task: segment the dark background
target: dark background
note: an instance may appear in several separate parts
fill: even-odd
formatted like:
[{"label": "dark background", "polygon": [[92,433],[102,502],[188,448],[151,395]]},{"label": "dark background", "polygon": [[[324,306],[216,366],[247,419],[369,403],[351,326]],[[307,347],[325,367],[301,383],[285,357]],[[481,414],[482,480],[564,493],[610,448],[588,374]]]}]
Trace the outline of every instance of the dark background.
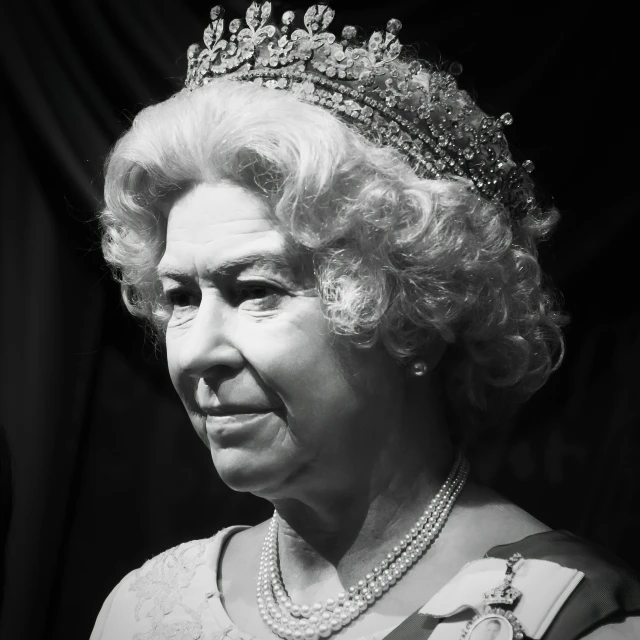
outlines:
[{"label": "dark background", "polygon": [[[102,601],[119,579],[151,556],[182,541],[211,535],[225,525],[256,522],[270,514],[267,504],[249,496],[237,495],[222,486],[171,387],[162,358],[155,354],[141,327],[126,315],[100,256],[94,212],[100,206],[103,162],[112,144],[142,107],[171,95],[180,85],[186,69],[185,48],[202,38],[210,3],[203,0],[71,0],[63,1],[12,0],[0,8],[1,79],[5,97],[1,107],[0,316],[0,415],[13,459],[13,512],[6,552],[4,607],[0,635],[8,640],[87,639]],[[538,183],[553,196],[564,217],[554,239],[542,249],[542,264],[563,294],[573,321],[567,331],[567,358],[562,368],[514,420],[510,430],[488,432],[468,450],[477,475],[554,528],[564,528],[608,547],[640,569],[640,314],[638,308],[637,98],[632,97],[638,74],[632,18],[617,3],[547,5],[531,2],[399,2],[334,2],[337,23],[381,28],[391,16],[403,20],[402,43],[430,42],[420,48],[422,55],[463,63],[462,85],[479,94],[480,106],[493,115],[511,111],[516,119],[508,135],[521,159],[532,158]],[[227,1],[228,17],[237,17],[247,4],[241,0]],[[306,3],[292,2],[276,7],[277,18],[285,8],[306,8]],[[8,496],[9,483],[3,474],[2,496]]]}]

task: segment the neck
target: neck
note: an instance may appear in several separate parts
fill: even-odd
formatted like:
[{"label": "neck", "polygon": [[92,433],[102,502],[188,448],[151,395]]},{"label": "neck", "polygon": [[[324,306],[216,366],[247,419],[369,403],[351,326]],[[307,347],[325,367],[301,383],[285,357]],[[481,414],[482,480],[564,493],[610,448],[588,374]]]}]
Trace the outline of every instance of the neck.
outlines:
[{"label": "neck", "polygon": [[407,438],[401,435],[388,442],[367,473],[354,461],[352,473],[340,474],[338,483],[325,480],[316,491],[305,492],[304,497],[276,499],[272,501],[281,519],[279,540],[281,569],[291,596],[322,597],[317,588],[318,584],[328,585],[328,595],[361,579],[411,528],[440,489],[453,464],[455,452],[444,430],[432,429],[428,434],[417,428]]}]

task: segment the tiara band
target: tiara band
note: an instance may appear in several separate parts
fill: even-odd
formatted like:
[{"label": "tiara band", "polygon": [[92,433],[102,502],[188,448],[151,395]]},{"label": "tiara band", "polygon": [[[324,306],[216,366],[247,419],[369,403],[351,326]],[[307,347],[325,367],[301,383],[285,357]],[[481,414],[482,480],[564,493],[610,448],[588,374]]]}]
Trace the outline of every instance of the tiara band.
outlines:
[{"label": "tiara band", "polygon": [[185,86],[193,90],[221,77],[291,92],[299,99],[323,107],[351,124],[374,143],[396,148],[419,177],[435,179],[462,177],[470,180],[469,187],[485,198],[506,208],[514,221],[520,220],[536,207],[530,172],[534,169],[531,160],[518,165],[512,158],[503,129],[514,121],[508,112],[497,118],[485,115],[473,104],[467,93],[459,89],[454,74],[428,66],[428,86],[417,78],[424,66],[419,60],[404,61],[400,59],[402,48],[397,36],[402,26],[398,19],[389,20],[384,33],[376,30],[367,41],[358,40],[356,27],[344,26],[340,42],[328,29],[335,15],[334,9],[322,4],[310,6],[304,16],[304,29],[293,29],[295,14],[289,10],[282,15],[280,28],[271,23],[271,2],[253,2],[247,10],[245,20],[235,19],[229,23],[229,35],[224,39],[224,9],[219,5],[210,10],[211,23],[206,27],[203,38],[205,49],[196,43],[187,49],[188,68]]}]

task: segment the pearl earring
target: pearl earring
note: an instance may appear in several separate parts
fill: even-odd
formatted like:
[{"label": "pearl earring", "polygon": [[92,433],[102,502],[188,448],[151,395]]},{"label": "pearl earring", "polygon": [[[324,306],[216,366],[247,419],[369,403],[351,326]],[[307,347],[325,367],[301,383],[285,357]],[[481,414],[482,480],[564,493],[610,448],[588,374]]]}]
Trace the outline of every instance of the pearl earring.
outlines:
[{"label": "pearl earring", "polygon": [[411,376],[416,377],[423,377],[428,371],[428,367],[425,361],[418,359],[410,363],[409,368],[409,372]]}]

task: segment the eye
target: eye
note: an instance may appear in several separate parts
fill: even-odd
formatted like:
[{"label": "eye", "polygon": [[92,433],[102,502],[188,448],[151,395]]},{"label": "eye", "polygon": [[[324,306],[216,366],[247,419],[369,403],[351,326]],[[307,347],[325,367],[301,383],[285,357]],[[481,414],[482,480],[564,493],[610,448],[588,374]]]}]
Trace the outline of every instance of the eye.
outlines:
[{"label": "eye", "polygon": [[165,297],[169,305],[175,308],[179,308],[193,306],[197,303],[197,301],[192,293],[179,289],[173,289],[165,292]]},{"label": "eye", "polygon": [[263,282],[238,282],[233,293],[233,302],[237,305],[247,303],[264,308],[267,307],[275,306],[283,294],[282,290],[274,285]]}]

